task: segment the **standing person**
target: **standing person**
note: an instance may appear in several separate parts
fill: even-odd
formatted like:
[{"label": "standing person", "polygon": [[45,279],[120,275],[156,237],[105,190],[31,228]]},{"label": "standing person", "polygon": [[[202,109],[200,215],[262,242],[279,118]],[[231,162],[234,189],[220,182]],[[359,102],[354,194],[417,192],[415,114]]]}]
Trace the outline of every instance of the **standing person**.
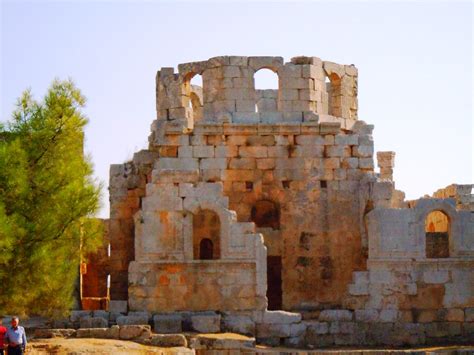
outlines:
[{"label": "standing person", "polygon": [[8,344],[8,355],[23,355],[25,351],[27,343],[25,331],[23,327],[19,326],[19,317],[13,317],[11,321],[11,327],[7,330],[6,334],[5,339]]},{"label": "standing person", "polygon": [[7,333],[7,328],[3,326],[3,319],[4,318],[0,317],[0,355],[4,355],[4,338],[6,331]]}]

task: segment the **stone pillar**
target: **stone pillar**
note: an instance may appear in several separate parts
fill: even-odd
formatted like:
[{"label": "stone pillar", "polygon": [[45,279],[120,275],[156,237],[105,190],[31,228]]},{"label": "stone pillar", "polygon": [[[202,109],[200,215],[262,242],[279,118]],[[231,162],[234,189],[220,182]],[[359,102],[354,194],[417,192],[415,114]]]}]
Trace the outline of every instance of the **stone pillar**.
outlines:
[{"label": "stone pillar", "polygon": [[342,65],[332,62],[324,61],[323,66],[325,73],[329,80],[326,88],[327,90],[327,102],[329,115],[345,118],[346,119],[357,120],[358,101],[357,97],[358,87],[358,72],[356,67],[352,65]]},{"label": "stone pillar", "polygon": [[385,152],[377,152],[377,162],[378,166],[380,169],[380,178],[382,179],[393,180],[393,172],[395,156],[395,152],[389,151]]}]

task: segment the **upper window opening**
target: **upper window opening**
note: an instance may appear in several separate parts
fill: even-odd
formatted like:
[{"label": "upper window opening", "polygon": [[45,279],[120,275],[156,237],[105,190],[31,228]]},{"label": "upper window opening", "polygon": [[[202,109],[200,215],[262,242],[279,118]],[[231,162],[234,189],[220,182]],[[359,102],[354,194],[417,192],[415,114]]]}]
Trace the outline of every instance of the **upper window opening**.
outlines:
[{"label": "upper window opening", "polygon": [[277,111],[278,90],[279,86],[279,81],[278,76],[276,73],[269,69],[264,68],[257,71],[254,76],[255,90],[255,100],[256,98],[255,111],[258,112],[273,112]]},{"label": "upper window opening", "polygon": [[449,258],[449,218],[444,212],[440,211],[431,211],[427,216],[425,222],[426,250],[426,258]]},{"label": "upper window opening", "polygon": [[255,85],[255,89],[258,90],[265,90],[269,89],[278,90],[279,86],[278,80],[278,76],[276,73],[269,69],[264,68],[257,71],[254,76]]},{"label": "upper window opening", "polygon": [[342,102],[342,97],[341,80],[337,74],[331,73],[328,77],[327,75],[325,80],[326,84],[326,89],[328,96],[328,113],[331,115],[340,117],[342,114],[341,104]]},{"label": "upper window opening", "polygon": [[185,83],[185,94],[186,106],[191,109],[192,117],[194,122],[198,121],[202,119],[203,106],[203,102],[202,75],[198,74],[193,74]]}]

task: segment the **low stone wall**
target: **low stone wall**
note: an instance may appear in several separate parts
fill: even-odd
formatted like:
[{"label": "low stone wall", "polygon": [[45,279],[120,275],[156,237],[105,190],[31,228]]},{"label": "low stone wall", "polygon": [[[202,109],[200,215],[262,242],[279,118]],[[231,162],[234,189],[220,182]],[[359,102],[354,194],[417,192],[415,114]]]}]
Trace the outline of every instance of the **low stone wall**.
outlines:
[{"label": "low stone wall", "polygon": [[[461,309],[463,322],[459,317],[455,319],[441,311],[436,319],[425,320],[423,317],[404,319],[405,315],[396,310],[356,310],[332,309],[294,313],[282,311],[248,312],[224,312],[220,314],[213,312],[182,312],[155,314],[144,312],[130,312],[126,315],[99,311],[74,311],[67,320],[52,322],[53,328],[71,328],[60,330],[68,336],[85,337],[97,337],[132,340],[136,338],[148,339],[152,330],[164,337],[153,341],[165,343],[172,342],[174,338],[167,339],[164,335],[207,333],[217,333],[230,332],[256,337],[257,343],[272,346],[283,346],[297,348],[306,348],[340,346],[379,346],[383,345],[398,346],[444,344],[448,343],[463,344],[474,342],[474,308]],[[53,337],[58,330],[44,330]],[[135,336],[123,335],[121,329],[125,329],[125,334],[137,332]],[[144,335],[137,334],[140,328]]]},{"label": "low stone wall", "polygon": [[93,338],[110,339],[131,340],[146,345],[152,345],[162,347],[187,347],[188,343],[184,335],[180,334],[153,334],[149,325],[129,325],[119,326],[115,325],[109,328],[81,328],[77,330],[71,329],[37,329],[35,332],[35,338],[50,338],[61,337],[70,338],[74,337],[79,338]]},{"label": "low stone wall", "polygon": [[471,315],[472,309],[465,310],[468,315],[465,322],[453,321],[433,321],[429,323],[394,321],[393,314],[397,310],[386,310],[369,312],[365,310],[326,310],[306,313],[303,320],[287,312],[267,312],[260,323],[256,323],[256,330],[257,342],[273,346],[284,345],[290,347],[303,347],[307,348],[351,345],[352,346],[373,346],[388,345],[392,346],[425,345],[448,343],[469,343],[474,341],[474,323]]}]

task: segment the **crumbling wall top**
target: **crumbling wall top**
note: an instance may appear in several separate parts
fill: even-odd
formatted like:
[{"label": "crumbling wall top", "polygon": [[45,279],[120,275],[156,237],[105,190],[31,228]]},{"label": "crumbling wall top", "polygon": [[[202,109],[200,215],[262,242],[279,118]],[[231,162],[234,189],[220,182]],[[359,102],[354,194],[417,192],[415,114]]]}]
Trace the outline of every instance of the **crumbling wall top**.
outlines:
[{"label": "crumbling wall top", "polygon": [[[157,120],[172,121],[180,124],[187,129],[192,129],[196,121],[223,123],[267,123],[290,122],[307,122],[335,120],[357,120],[357,84],[358,72],[355,66],[338,64],[322,60],[316,57],[298,56],[285,63],[283,57],[263,56],[221,56],[208,59],[210,60],[179,64],[177,73],[171,68],[162,68],[157,74],[156,80]],[[278,90],[256,90],[254,76],[256,72],[263,69],[268,69],[278,75]],[[202,75],[202,89],[191,84],[191,79],[197,75]]]}]

